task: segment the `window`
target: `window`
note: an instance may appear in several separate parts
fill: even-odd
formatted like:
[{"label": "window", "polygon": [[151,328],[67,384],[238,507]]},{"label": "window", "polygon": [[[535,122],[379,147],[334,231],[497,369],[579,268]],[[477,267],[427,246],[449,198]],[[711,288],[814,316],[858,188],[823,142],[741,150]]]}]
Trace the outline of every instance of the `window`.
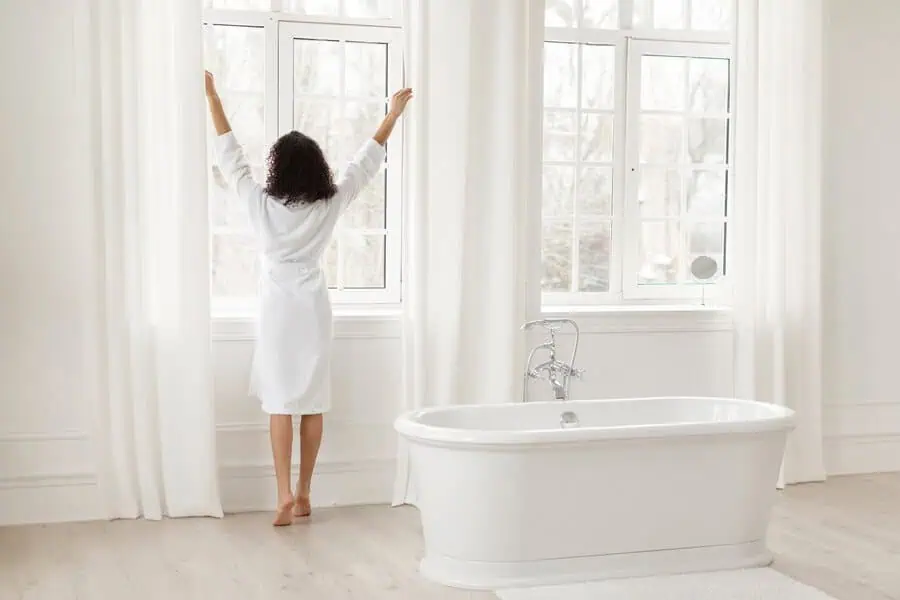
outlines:
[{"label": "window", "polygon": [[701,284],[690,275],[690,264],[697,256],[711,256],[720,268],[713,287],[722,288],[727,282],[727,231],[731,194],[732,78],[732,0],[547,0],[544,60],[543,213],[542,284],[545,305],[551,306],[684,300],[701,296]]},{"label": "window", "polygon": [[[376,128],[386,113],[389,93],[402,86],[401,40],[396,0],[206,0],[204,13],[207,67],[213,71],[234,131],[244,146],[257,181],[264,182],[267,150],[278,136],[295,128],[318,140],[334,169],[341,169]],[[335,303],[398,303],[400,299],[401,241],[401,123],[388,144],[386,166],[341,218],[323,264]],[[257,254],[243,207],[225,184],[210,152],[211,279],[214,311],[244,311],[254,306],[257,287]]]}]

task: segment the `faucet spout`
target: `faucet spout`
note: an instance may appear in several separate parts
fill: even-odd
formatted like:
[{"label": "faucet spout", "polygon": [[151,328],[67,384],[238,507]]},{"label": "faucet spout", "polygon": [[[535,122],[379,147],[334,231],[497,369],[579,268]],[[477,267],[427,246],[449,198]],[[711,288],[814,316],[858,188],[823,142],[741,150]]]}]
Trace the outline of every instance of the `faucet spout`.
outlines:
[{"label": "faucet spout", "polygon": [[[579,342],[579,329],[576,323],[569,319],[541,319],[525,323],[522,328],[526,331],[536,327],[542,327],[548,331],[548,338],[542,343],[532,348],[526,362],[523,400],[528,402],[528,385],[530,380],[535,379],[547,381],[550,385],[556,400],[569,400],[569,385],[572,377],[580,378],[582,374],[581,370],[575,368],[574,364]],[[564,324],[569,324],[575,332],[575,338],[571,359],[568,363],[557,360],[557,353],[556,334]],[[546,350],[549,355],[548,360],[534,367],[530,366],[535,355],[539,350]]]}]

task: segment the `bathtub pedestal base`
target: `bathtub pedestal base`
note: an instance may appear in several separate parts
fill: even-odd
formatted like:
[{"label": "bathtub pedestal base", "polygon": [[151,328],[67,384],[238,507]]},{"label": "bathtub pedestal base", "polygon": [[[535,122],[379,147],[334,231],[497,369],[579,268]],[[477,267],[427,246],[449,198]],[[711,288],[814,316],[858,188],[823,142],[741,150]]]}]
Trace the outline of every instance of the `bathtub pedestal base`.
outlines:
[{"label": "bathtub pedestal base", "polygon": [[522,588],[622,578],[655,576],[761,567],[769,566],[773,559],[763,540],[746,544],[624,554],[592,556],[541,561],[494,563],[462,561],[440,556],[425,556],[420,566],[420,572],[426,579],[451,587],[479,590],[494,590],[506,588]]}]

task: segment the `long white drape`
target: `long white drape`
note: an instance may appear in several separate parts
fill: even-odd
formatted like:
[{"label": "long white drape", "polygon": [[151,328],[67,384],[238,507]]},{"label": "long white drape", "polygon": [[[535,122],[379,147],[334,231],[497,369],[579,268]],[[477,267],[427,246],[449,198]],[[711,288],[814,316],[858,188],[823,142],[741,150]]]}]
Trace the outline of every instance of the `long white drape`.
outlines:
[{"label": "long white drape", "polygon": [[[520,394],[523,336],[519,328],[525,318],[531,249],[527,248],[528,230],[534,226],[535,199],[540,196],[540,149],[541,55],[543,39],[543,0],[411,0],[407,2],[407,79],[417,92],[407,130],[407,272],[405,278],[404,367],[406,408],[480,402],[511,402]],[[415,502],[405,450],[401,442],[394,502]]]},{"label": "long white drape", "polygon": [[109,518],[222,516],[217,482],[209,320],[208,223],[206,196],[205,108],[203,104],[201,2],[180,0],[90,0],[93,42],[92,87],[95,91],[96,189],[102,217],[100,246],[105,257],[104,350],[100,358],[107,376],[97,412],[97,452],[101,462],[100,482],[106,494]]},{"label": "long white drape", "polygon": [[783,472],[784,483],[824,480],[822,437],[821,292],[821,207],[822,3],[818,0],[742,0],[738,1],[736,209],[737,278],[735,291],[737,336],[736,392],[742,396],[789,406],[798,413],[798,426],[789,441]]}]

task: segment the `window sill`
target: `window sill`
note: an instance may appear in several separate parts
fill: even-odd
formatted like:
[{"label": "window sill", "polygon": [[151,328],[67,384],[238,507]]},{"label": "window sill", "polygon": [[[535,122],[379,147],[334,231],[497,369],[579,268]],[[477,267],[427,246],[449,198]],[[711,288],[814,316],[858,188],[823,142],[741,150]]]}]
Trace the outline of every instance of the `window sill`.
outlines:
[{"label": "window sill", "polygon": [[[334,307],[334,335],[336,339],[399,339],[401,335],[401,308],[393,306],[361,306],[357,307]],[[229,342],[252,341],[256,338],[255,330],[256,320],[252,313],[245,311],[216,311],[211,318],[211,331],[213,342]]]},{"label": "window sill", "polygon": [[[541,313],[544,318],[571,318],[577,322],[582,333],[591,334],[616,333],[665,333],[733,331],[732,308],[720,306],[679,305],[609,305],[603,306],[546,307]],[[360,306],[356,307],[336,307],[334,311],[335,339],[398,339],[401,335],[401,308],[394,306]],[[250,341],[255,340],[255,320],[248,312],[216,312],[211,321],[212,339],[219,342]]]},{"label": "window sill", "polygon": [[575,320],[579,327],[581,333],[663,333],[729,331],[733,330],[732,308],[725,306],[704,306],[696,305],[624,305],[553,307],[543,307],[542,316],[546,318],[569,318]]}]

